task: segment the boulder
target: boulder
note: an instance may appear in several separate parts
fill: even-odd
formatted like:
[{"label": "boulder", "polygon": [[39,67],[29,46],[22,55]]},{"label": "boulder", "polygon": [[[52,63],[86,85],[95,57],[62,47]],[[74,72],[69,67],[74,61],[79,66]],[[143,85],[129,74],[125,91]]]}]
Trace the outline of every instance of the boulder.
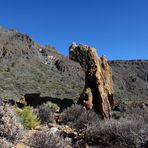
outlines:
[{"label": "boulder", "polygon": [[24,96],[23,96],[17,100],[16,101],[17,106],[20,108],[22,108],[26,106],[27,104],[26,100]]},{"label": "boulder", "polygon": [[69,58],[74,61],[80,63],[85,72],[85,87],[82,94],[81,95],[78,102],[82,104],[87,108],[85,109],[92,109],[92,108],[99,114],[100,114],[103,119],[109,119],[111,116],[111,107],[112,107],[114,103],[113,96],[113,89],[112,72],[111,68],[109,65],[105,56],[102,56],[100,59],[98,56],[95,48],[80,44],[78,47],[74,42],[69,48]]}]

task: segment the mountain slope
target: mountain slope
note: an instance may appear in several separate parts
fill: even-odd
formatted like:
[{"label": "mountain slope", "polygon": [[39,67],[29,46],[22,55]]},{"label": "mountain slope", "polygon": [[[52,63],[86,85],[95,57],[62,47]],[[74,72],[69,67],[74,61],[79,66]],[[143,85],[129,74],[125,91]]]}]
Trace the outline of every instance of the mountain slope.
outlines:
[{"label": "mountain slope", "polygon": [[148,100],[148,60],[129,60],[127,61],[110,61],[110,64],[112,68],[113,73],[113,77],[115,94],[115,98],[131,100]]},{"label": "mountain slope", "polygon": [[14,30],[7,30],[1,29],[0,32],[0,82],[1,80],[0,87],[0,97],[3,98],[12,99],[10,98],[16,99],[20,97],[25,94],[32,93],[39,93],[43,96],[48,96],[62,98],[60,99],[66,98],[70,98],[74,99],[78,98],[84,83],[84,76],[81,68],[78,64],[68,60],[68,59],[61,55],[53,48],[49,46],[41,46],[35,42],[29,37],[20,33],[18,33]]},{"label": "mountain slope", "polygon": [[[72,99],[76,101],[83,90],[84,84],[84,73],[81,68],[79,64],[74,62],[63,56],[58,53],[55,48],[48,46],[42,46],[32,40],[29,36],[19,33],[14,30],[10,30],[0,29],[0,92],[0,98],[13,99],[19,98],[23,95],[33,93],[39,93],[43,96],[49,96],[62,99],[67,98]],[[113,71],[114,91],[115,91],[114,95],[116,99],[135,100],[148,100],[148,61],[141,60],[121,61],[109,61]]]}]

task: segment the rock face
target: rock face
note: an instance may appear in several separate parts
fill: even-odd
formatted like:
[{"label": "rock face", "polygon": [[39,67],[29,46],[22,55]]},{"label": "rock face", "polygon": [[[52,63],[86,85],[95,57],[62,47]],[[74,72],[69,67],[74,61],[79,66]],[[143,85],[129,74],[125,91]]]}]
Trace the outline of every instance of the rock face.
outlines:
[{"label": "rock face", "polygon": [[70,59],[80,63],[85,72],[85,86],[84,90],[79,99],[79,103],[83,104],[86,108],[87,109],[92,109],[92,108],[99,114],[100,114],[103,119],[109,119],[111,116],[111,107],[113,104],[113,89],[112,72],[110,67],[107,62],[107,60],[105,56],[103,56],[100,58],[99,59],[95,48],[91,48],[91,47],[85,45],[81,45],[81,43],[78,47],[74,42],[69,48],[69,55]]}]

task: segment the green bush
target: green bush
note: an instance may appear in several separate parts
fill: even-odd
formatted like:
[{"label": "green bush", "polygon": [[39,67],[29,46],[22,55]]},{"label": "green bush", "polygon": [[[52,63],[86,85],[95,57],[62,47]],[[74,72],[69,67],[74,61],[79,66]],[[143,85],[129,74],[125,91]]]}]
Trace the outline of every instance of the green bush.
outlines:
[{"label": "green bush", "polygon": [[17,110],[17,111],[19,114],[21,118],[22,122],[25,127],[25,128],[30,129],[32,129],[39,125],[40,125],[40,121],[36,114],[34,113],[31,107],[24,107],[22,111]]},{"label": "green bush", "polygon": [[49,101],[48,102],[44,104],[53,112],[59,112],[60,111],[60,107],[56,104]]}]

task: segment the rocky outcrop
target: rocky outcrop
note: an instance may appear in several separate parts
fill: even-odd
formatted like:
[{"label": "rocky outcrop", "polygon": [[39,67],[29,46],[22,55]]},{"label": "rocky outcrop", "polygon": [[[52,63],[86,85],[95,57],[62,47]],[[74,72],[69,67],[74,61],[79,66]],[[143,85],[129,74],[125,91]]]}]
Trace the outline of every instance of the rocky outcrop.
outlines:
[{"label": "rocky outcrop", "polygon": [[80,64],[83,68],[85,71],[85,87],[83,92],[80,97],[79,102],[85,106],[87,110],[88,109],[92,109],[92,108],[99,114],[100,114],[103,119],[109,119],[111,116],[111,107],[113,104],[113,89],[112,72],[110,67],[105,56],[103,56],[100,58],[99,59],[95,48],[91,48],[91,47],[85,45],[81,45],[81,43],[78,47],[74,42],[69,48],[69,55],[70,59],[80,63]]}]

